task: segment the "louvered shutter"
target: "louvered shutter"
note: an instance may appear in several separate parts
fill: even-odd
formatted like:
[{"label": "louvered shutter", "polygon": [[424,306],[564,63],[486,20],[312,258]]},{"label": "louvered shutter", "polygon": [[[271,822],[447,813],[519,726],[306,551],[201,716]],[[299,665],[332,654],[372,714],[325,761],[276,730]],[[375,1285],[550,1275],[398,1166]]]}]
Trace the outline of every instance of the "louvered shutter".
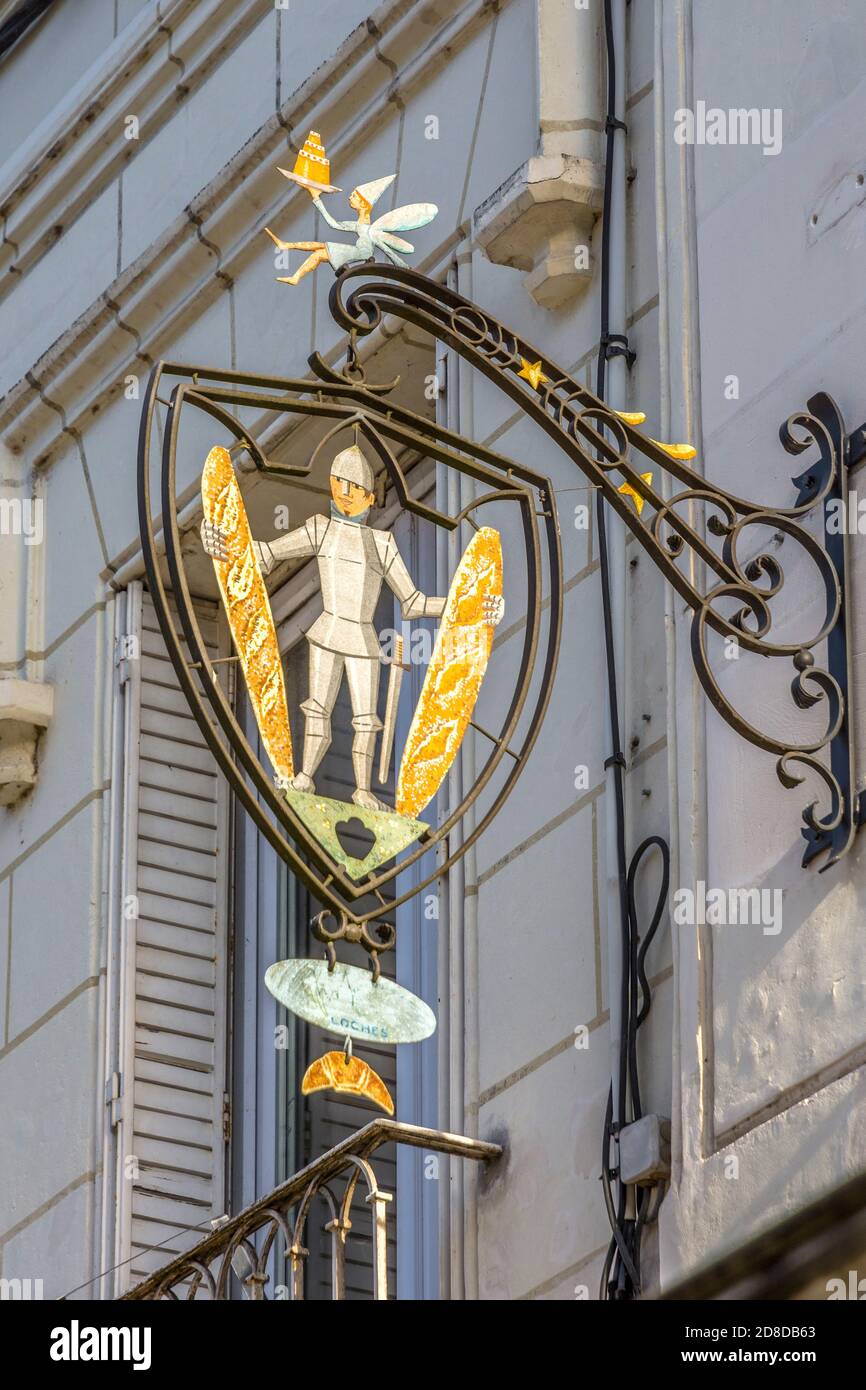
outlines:
[{"label": "louvered shutter", "polygon": [[[210,1220],[225,1213],[227,997],[226,993],[228,792],[175,679],[149,595],[139,590],[129,596],[127,625],[140,642],[138,670],[133,662],[127,713],[133,729],[126,771],[125,897],[137,899],[137,917],[129,925],[124,976],[123,1097],[121,1102],[119,1236],[120,1258],[130,1260],[120,1287],[130,1287],[209,1233]],[[220,654],[219,617],[215,607],[202,604],[196,613],[211,656]]]}]

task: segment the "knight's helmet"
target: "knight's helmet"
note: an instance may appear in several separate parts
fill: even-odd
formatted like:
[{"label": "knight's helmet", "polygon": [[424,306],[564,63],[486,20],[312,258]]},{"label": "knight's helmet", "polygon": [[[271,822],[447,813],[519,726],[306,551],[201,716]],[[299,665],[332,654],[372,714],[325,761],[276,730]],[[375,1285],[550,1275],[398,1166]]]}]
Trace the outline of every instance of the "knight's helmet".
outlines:
[{"label": "knight's helmet", "polygon": [[368,494],[375,494],[375,482],[373,468],[357,444],[353,444],[336,455],[331,466],[331,477],[343,483],[352,483],[362,487]]}]

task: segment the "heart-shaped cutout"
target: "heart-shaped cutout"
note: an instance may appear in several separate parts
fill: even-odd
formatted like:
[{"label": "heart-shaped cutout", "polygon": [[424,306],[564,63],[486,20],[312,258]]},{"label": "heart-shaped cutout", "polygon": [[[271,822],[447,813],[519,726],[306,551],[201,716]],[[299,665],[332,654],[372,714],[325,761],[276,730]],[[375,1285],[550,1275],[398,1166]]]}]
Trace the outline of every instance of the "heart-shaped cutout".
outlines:
[{"label": "heart-shaped cutout", "polygon": [[365,860],[375,846],[377,837],[369,827],[358,817],[354,816],[347,820],[337,822],[334,827],[335,832],[340,845],[346,855],[361,861]]}]

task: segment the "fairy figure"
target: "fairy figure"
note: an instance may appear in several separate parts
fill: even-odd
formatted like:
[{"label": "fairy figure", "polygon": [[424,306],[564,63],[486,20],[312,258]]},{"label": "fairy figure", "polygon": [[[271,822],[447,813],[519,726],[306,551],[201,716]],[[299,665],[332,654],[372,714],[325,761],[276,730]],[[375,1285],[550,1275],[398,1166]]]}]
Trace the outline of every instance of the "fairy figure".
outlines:
[{"label": "fairy figure", "polygon": [[[355,187],[347,201],[357,216],[355,220],[338,221],[331,216],[321,200],[321,192],[325,191],[295,177],[295,181],[306,187],[323,218],[333,229],[356,234],[355,242],[282,241],[268,228],[264,229],[280,250],[298,249],[311,253],[293,275],[277,277],[280,282],[294,285],[325,261],[329,261],[336,274],[347,266],[373,259],[377,248],[396,266],[408,265],[397,252],[412,253],[414,245],[393,233],[423,227],[438,214],[437,205],[430,203],[415,203],[398,208],[384,214],[371,224],[370,218],[373,206],[397,175],[393,174]],[[288,177],[294,177],[286,171],[281,170]]]}]

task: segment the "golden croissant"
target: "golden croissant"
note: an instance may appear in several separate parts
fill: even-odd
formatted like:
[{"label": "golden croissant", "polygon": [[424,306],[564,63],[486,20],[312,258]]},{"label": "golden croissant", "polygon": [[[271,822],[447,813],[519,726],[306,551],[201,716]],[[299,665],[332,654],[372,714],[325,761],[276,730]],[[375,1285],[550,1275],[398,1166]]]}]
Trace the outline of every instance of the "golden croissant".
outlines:
[{"label": "golden croissant", "polygon": [[328,1089],[365,1097],[384,1110],[391,1117],[394,1113],[394,1103],[385,1084],[378,1075],[368,1064],[353,1056],[347,1058],[343,1051],[332,1051],[311,1063],[304,1076],[301,1089],[305,1095],[315,1091]]}]

